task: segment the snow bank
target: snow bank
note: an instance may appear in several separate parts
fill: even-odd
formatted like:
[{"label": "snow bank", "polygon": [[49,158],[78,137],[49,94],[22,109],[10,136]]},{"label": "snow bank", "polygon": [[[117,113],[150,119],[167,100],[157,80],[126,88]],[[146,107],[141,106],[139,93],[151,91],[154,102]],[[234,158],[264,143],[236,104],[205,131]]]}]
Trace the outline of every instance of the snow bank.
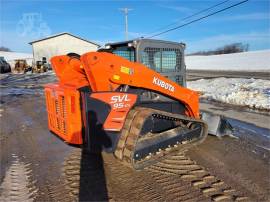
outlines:
[{"label": "snow bank", "polygon": [[186,56],[185,61],[188,70],[204,70],[227,71],[253,71],[257,72],[266,71],[270,71],[270,50],[264,50],[260,51],[255,51],[239,53],[229,54],[216,55],[206,56]]},{"label": "snow bank", "polygon": [[216,78],[214,79],[208,79],[210,80],[203,79],[199,79],[201,80],[187,82],[187,86],[192,89],[198,91],[202,93],[201,97],[218,101],[237,105],[246,106],[257,109],[263,109],[270,110],[270,80],[253,79],[231,78]]},{"label": "snow bank", "polygon": [[0,51],[0,56],[1,56],[5,58],[5,60],[10,61],[8,60],[23,59],[33,59],[33,55],[29,53],[25,53],[11,52]]},{"label": "snow bank", "polygon": [[29,53],[25,53],[11,52],[0,51],[0,57],[4,57],[6,61],[10,64],[13,69],[15,65],[15,60],[20,59],[25,59],[28,65],[32,65],[33,59],[33,54]]}]

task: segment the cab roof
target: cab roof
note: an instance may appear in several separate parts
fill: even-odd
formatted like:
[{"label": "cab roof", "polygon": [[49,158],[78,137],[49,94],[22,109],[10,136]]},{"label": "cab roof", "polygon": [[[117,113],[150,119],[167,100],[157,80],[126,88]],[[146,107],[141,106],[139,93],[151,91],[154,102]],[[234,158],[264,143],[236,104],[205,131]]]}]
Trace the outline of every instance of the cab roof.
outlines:
[{"label": "cab roof", "polygon": [[179,42],[180,43],[176,42],[161,40],[153,39],[137,38],[135,39],[124,41],[109,43],[105,44],[105,46],[125,46],[130,43],[136,44],[144,42],[149,42],[162,43],[166,43],[171,44],[180,45],[180,44],[185,46],[185,43]]}]

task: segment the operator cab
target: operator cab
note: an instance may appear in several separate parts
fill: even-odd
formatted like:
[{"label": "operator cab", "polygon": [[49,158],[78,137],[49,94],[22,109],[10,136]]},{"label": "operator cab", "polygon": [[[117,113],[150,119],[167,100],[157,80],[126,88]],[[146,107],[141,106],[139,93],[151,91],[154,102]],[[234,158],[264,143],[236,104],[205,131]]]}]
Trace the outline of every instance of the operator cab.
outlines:
[{"label": "operator cab", "polygon": [[186,44],[160,40],[146,39],[137,39],[126,41],[114,43],[109,43],[105,45],[105,49],[101,49],[98,51],[104,51],[116,54],[129,60],[133,62],[138,62],[143,64],[182,86],[186,86],[186,72],[184,60],[184,53],[185,45]]}]

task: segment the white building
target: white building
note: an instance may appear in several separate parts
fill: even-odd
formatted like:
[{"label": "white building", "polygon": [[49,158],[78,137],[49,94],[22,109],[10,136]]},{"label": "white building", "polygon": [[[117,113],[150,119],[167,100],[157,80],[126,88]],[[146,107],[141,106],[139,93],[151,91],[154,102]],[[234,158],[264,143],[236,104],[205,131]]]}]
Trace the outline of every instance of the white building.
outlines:
[{"label": "white building", "polygon": [[76,53],[80,55],[85,53],[87,52],[96,51],[100,46],[99,44],[86,40],[74,35],[64,32],[66,33],[62,33],[51,36],[38,40],[30,42],[30,45],[32,45],[33,52],[34,62],[43,60],[46,58],[47,63],[50,63],[50,58],[53,56],[60,55],[64,55],[70,53]]}]

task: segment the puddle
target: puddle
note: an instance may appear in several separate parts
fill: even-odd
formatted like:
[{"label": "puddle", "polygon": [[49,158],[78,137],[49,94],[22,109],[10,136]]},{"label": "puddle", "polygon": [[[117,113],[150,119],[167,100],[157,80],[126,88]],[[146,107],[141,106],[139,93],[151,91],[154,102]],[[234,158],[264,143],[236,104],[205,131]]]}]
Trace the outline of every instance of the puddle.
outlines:
[{"label": "puddle", "polygon": [[243,138],[247,139],[254,143],[256,146],[268,151],[270,151],[270,129],[264,128],[259,127],[253,124],[247,123],[234,119],[227,119],[234,129],[234,134],[236,137]]},{"label": "puddle", "polygon": [[0,88],[0,96],[15,95],[42,95],[43,93],[43,89],[32,89],[20,88],[8,87],[6,88]]},{"label": "puddle", "polygon": [[42,95],[43,93],[43,85],[49,83],[55,82],[56,78],[54,72],[50,71],[52,72],[48,72],[39,74],[15,74],[1,75],[0,78],[0,95],[2,96],[15,95]]}]

